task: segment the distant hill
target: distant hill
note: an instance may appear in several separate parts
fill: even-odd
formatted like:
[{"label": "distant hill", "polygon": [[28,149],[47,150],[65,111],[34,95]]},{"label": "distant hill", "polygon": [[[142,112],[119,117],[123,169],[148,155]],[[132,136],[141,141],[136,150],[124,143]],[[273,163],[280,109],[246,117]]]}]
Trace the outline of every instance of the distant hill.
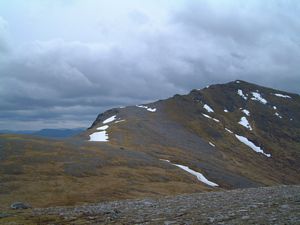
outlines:
[{"label": "distant hill", "polygon": [[11,131],[13,130],[0,130],[0,134],[24,134],[36,136],[51,138],[65,138],[74,136],[84,131],[86,129],[82,128],[77,128],[73,129],[42,129],[37,131],[23,130]]},{"label": "distant hill", "polygon": [[27,130],[0,130],[0,134],[31,134],[37,131]]},{"label": "distant hill", "polygon": [[33,133],[32,134],[32,135],[45,137],[58,138],[62,138],[71,137],[76,135],[84,131],[86,129],[82,128],[79,128],[75,129],[44,129],[37,131]]}]

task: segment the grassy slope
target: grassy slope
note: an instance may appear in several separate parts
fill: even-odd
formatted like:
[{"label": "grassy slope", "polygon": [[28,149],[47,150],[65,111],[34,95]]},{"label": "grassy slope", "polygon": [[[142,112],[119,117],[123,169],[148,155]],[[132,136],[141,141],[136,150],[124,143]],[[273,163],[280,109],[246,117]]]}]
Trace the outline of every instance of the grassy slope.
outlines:
[{"label": "grassy slope", "polygon": [[178,169],[165,163],[155,159],[146,154],[119,148],[113,146],[90,143],[78,141],[77,143],[40,139],[27,136],[7,135],[1,135],[0,138],[1,147],[0,152],[1,159],[0,176],[0,182],[1,186],[0,193],[0,208],[7,208],[12,202],[17,201],[28,202],[36,207],[41,207],[59,205],[72,205],[87,202],[96,202],[117,199],[138,198],[148,196],[155,196],[207,190],[210,189],[196,181],[193,176],[178,174]]}]

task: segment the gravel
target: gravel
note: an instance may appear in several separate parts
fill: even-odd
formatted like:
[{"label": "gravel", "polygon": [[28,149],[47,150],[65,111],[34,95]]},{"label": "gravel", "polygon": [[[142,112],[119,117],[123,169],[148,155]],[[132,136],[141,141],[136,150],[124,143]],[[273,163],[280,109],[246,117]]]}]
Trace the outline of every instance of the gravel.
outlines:
[{"label": "gravel", "polygon": [[157,199],[129,200],[86,205],[73,207],[59,207],[35,209],[32,211],[34,217],[52,216],[58,216],[63,223],[82,224],[300,224],[300,186],[279,186],[275,187],[268,187],[232,190],[233,191],[202,193],[176,196]]}]

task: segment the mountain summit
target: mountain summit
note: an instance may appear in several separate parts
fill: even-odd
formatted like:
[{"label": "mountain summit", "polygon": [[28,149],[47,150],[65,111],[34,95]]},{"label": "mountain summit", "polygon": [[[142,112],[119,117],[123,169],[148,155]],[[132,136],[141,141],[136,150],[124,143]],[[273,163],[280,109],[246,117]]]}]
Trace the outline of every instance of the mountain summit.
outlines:
[{"label": "mountain summit", "polygon": [[299,95],[276,90],[239,80],[224,84],[212,85],[200,90],[192,90],[188,95],[175,95],[168,99],[146,104],[111,109],[98,115],[92,126],[78,136],[62,140],[52,140],[23,135],[0,134],[0,172],[1,186],[0,197],[1,201],[0,208],[17,201],[28,202],[35,207],[70,205],[120,199],[136,198],[229,189],[279,185],[280,184],[300,184],[300,99]]}]

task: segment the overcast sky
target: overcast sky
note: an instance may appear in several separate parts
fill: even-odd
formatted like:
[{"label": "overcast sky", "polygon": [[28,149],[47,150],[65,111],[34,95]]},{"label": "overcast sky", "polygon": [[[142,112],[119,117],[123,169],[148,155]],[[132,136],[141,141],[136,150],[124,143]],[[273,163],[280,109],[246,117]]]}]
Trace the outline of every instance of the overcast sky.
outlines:
[{"label": "overcast sky", "polygon": [[0,0],[0,129],[24,129],[88,127],[98,114],[110,108],[118,106],[138,104],[169,97],[177,93],[186,93],[195,88],[200,88],[213,83],[222,83],[237,79],[240,79],[300,94],[300,1],[278,0],[239,1],[203,0],[73,0]]}]

